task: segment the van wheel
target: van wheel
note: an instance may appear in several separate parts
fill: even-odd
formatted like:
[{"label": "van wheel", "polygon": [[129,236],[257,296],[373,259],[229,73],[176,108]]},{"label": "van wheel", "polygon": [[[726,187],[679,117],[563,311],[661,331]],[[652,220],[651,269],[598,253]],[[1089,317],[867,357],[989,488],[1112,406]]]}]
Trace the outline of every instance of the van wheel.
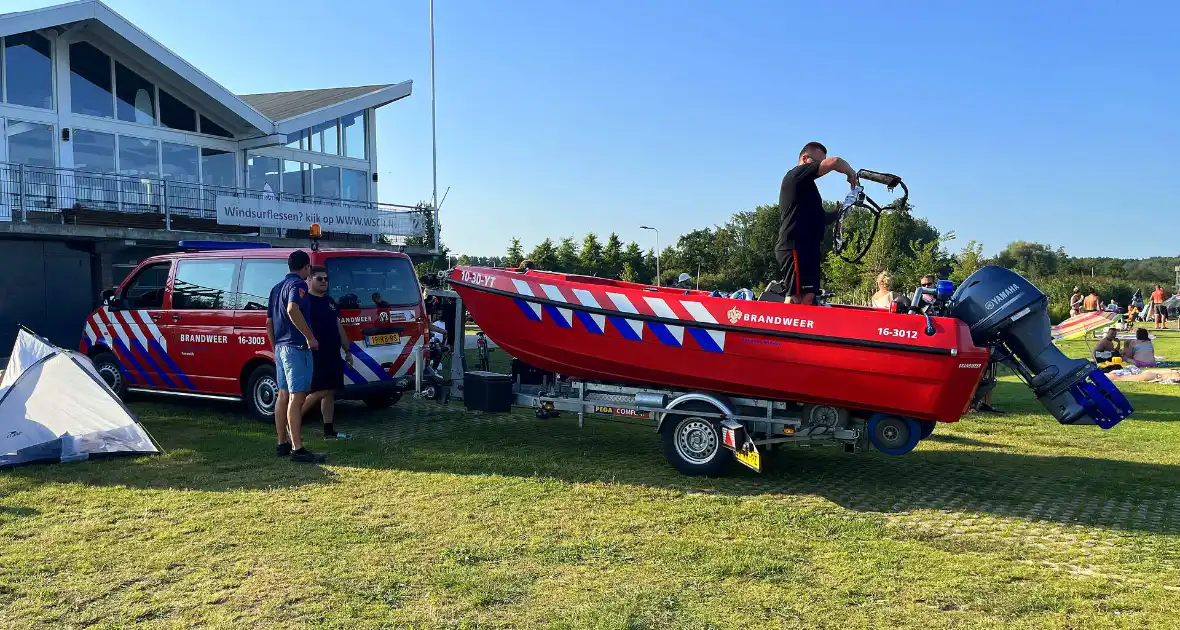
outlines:
[{"label": "van wheel", "polygon": [[126,386],[122,371],[117,358],[112,352],[102,352],[95,355],[92,359],[95,369],[104,382],[112,389],[117,396],[124,399],[126,392]]},{"label": "van wheel", "polygon": [[664,420],[661,432],[665,455],[669,462],[682,474],[693,476],[705,475],[715,477],[724,475],[730,468],[734,458],[723,446],[719,425],[715,419],[694,415],[692,411],[716,412],[714,408],[706,403],[689,403],[677,409],[683,413],[671,414]]},{"label": "van wheel", "polygon": [[388,408],[399,401],[401,397],[401,393],[384,396],[374,396],[362,399],[364,403],[369,409],[378,410]]},{"label": "van wheel", "polygon": [[250,416],[259,421],[273,423],[276,405],[279,393],[274,365],[267,364],[255,368],[250,374],[247,380],[243,398]]}]

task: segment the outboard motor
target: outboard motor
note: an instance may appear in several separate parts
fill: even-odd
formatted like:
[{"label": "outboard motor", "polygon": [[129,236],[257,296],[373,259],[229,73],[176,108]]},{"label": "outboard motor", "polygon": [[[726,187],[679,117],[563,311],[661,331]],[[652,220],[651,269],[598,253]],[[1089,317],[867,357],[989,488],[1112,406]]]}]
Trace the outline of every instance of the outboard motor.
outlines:
[{"label": "outboard motor", "polygon": [[1052,343],[1046,296],[1023,277],[1003,267],[987,266],[972,274],[955,293],[951,301],[951,315],[969,325],[974,343],[978,346],[998,349],[999,360],[1016,371],[1033,391],[1042,405],[1063,425],[1096,425],[1108,429],[1132,414],[1133,409],[1128,400],[1096,365],[1088,360],[1068,358]]}]

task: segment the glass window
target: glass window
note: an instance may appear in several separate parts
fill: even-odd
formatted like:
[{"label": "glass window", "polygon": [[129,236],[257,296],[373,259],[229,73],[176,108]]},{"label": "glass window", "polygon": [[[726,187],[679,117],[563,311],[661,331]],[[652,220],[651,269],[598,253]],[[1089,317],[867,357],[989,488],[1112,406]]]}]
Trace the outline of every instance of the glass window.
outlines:
[{"label": "glass window", "polygon": [[112,173],[116,172],[115,150],[116,144],[115,135],[85,130],[75,129],[72,138],[74,165],[76,169],[86,171],[93,171],[105,173]]},{"label": "glass window", "polygon": [[306,164],[299,162],[283,160],[283,168],[282,183],[283,187],[282,192],[286,195],[295,195],[310,194],[311,190],[309,178],[309,174]]},{"label": "glass window", "polygon": [[399,306],[416,304],[422,299],[413,267],[407,259],[395,257],[361,256],[357,257],[333,257],[328,259],[326,264],[330,281],[329,293],[344,309],[371,308],[378,306]]},{"label": "glass window", "polygon": [[34,166],[52,167],[56,164],[54,144],[53,126],[8,119],[7,126],[8,160],[12,162]]},{"label": "glass window", "polygon": [[338,134],[337,121],[333,120],[328,122],[312,127],[310,131],[311,136],[311,151],[332,154],[338,154]]},{"label": "glass window", "polygon": [[162,154],[163,178],[195,183],[199,180],[198,161],[198,151],[196,146],[169,143],[165,142],[162,146]]},{"label": "glass window", "polygon": [[292,134],[288,134],[288,139],[291,141],[285,146],[288,148],[303,150],[308,150],[308,130],[302,130]]},{"label": "glass window", "polygon": [[121,293],[119,301],[122,307],[126,309],[157,309],[162,308],[165,289],[170,269],[171,262],[163,262],[149,265],[141,270],[125,287]]},{"label": "glass window", "polygon": [[178,310],[217,310],[233,308],[232,291],[238,260],[182,260],[178,264],[173,290],[172,308]]},{"label": "glass window", "polygon": [[348,157],[362,159],[366,159],[366,125],[363,111],[340,118],[343,146],[342,154]]},{"label": "glass window", "polygon": [[367,202],[369,189],[367,172],[350,169],[341,169],[341,198],[345,200],[352,201]]},{"label": "glass window", "polygon": [[117,104],[117,116],[119,120],[144,124],[155,124],[155,112],[154,99],[155,85],[141,77],[134,72],[116,61],[115,65]]},{"label": "glass window", "polygon": [[336,167],[330,167],[318,165],[312,165],[313,195],[317,197],[336,199],[340,199],[340,169]]},{"label": "glass window", "polygon": [[212,121],[203,115],[199,116],[200,124],[200,132],[205,134],[228,138],[232,138],[234,136],[229,131]]},{"label": "glass window", "polygon": [[70,83],[70,91],[71,109],[72,113],[104,117],[113,117],[111,58],[87,42],[78,42],[69,45]]},{"label": "glass window", "polygon": [[202,183],[208,185],[230,187],[235,186],[235,179],[236,162],[234,152],[209,148],[201,148]]},{"label": "glass window", "polygon": [[126,175],[149,177],[159,177],[159,164],[158,141],[125,136],[119,136],[119,172]]},{"label": "glass window", "polygon": [[278,158],[250,155],[248,159],[247,172],[248,178],[247,187],[254,190],[271,192],[277,194],[280,190],[279,180],[280,176],[280,162]]},{"label": "glass window", "polygon": [[260,259],[256,260],[245,260],[242,276],[241,290],[237,308],[243,310],[267,310],[269,303],[269,297],[271,289],[286,277],[289,271],[286,261],[281,259]]},{"label": "glass window", "polygon": [[182,102],[161,88],[159,92],[160,104],[160,121],[162,125],[176,130],[197,132],[197,118],[195,110]]},{"label": "glass window", "polygon": [[29,32],[5,37],[5,69],[4,73],[7,83],[7,103],[49,109],[53,109],[51,46],[49,40],[38,33]]}]

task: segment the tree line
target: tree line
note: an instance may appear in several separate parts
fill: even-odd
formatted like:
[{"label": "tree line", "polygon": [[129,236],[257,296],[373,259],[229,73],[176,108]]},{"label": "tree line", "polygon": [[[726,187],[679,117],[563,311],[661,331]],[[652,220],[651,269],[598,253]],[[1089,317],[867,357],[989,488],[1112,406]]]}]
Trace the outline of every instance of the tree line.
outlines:
[{"label": "tree line", "polygon": [[[881,217],[874,240],[860,263],[852,264],[829,252],[823,264],[823,287],[836,293],[837,303],[867,304],[876,287],[876,277],[882,270],[891,272],[896,292],[912,293],[923,275],[930,274],[959,283],[984,265],[1000,265],[1027,277],[1050,298],[1050,315],[1055,322],[1067,317],[1069,299],[1074,286],[1095,290],[1104,301],[1114,299],[1125,306],[1136,289],[1148,294],[1156,284],[1175,289],[1175,258],[1116,259],[1069,256],[1063,248],[1025,241],[1013,241],[995,256],[984,256],[982,244],[972,240],[955,249],[956,234],[938,230],[927,219],[915,215],[911,204],[903,207],[891,206]],[[775,248],[781,219],[776,203],[736,213],[725,224],[689,231],[659,253],[660,283],[672,284],[682,272],[690,274],[701,289],[731,291],[747,287],[759,292],[776,276]],[[604,242],[592,232],[579,240],[573,237],[547,238],[527,250],[519,238],[513,238],[502,256],[446,256],[447,265],[462,264],[498,267],[515,267],[528,258],[540,269],[654,284],[656,273],[656,253],[633,242],[624,243],[616,233],[610,233]],[[825,236],[825,251],[830,252],[834,235],[830,225]],[[868,225],[845,225],[846,231],[868,230]],[[834,211],[834,202],[825,202],[825,209]]]}]

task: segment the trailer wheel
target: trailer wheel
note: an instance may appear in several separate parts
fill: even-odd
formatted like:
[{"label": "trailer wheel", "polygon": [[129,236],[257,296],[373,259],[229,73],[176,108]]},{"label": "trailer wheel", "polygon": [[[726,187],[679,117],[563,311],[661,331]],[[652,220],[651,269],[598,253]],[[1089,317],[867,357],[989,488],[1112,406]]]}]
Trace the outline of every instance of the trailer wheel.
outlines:
[{"label": "trailer wheel", "polygon": [[676,410],[688,413],[669,414],[662,426],[662,437],[666,459],[682,474],[693,476],[701,475],[714,476],[722,476],[730,467],[734,458],[723,448],[719,425],[715,419],[694,415],[692,411],[716,412],[710,404],[690,402]]},{"label": "trailer wheel", "polygon": [[921,428],[920,435],[920,440],[925,440],[933,433],[936,428],[938,423],[936,421],[924,420],[919,422]]},{"label": "trailer wheel", "polygon": [[900,455],[910,452],[918,443],[922,429],[917,420],[891,415],[878,413],[871,418],[868,424],[869,438],[874,447],[886,454]]}]

